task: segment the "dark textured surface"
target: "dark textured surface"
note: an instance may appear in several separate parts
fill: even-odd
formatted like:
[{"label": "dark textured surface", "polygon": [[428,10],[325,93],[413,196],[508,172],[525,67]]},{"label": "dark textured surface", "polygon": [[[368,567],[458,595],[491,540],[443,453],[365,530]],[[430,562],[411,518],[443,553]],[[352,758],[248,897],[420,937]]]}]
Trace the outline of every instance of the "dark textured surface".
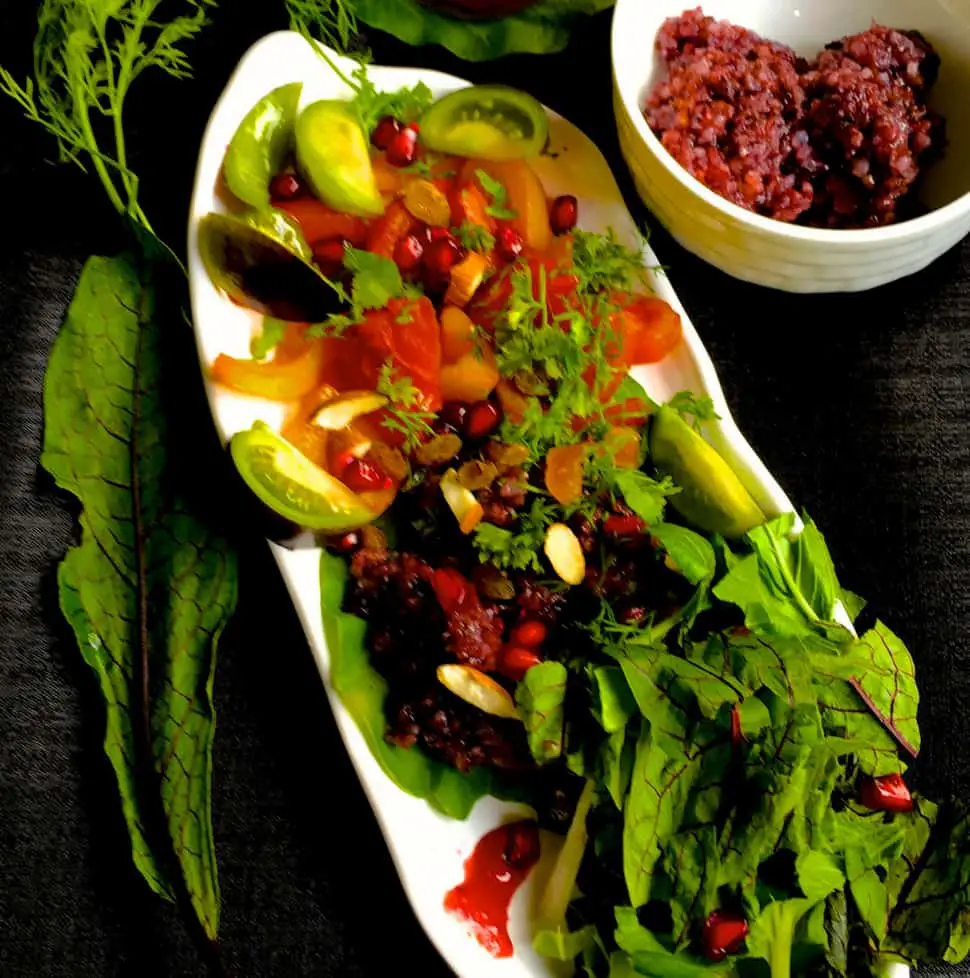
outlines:
[{"label": "dark textured surface", "polygon": [[[654,245],[719,367],[729,401],[749,439],[798,505],[806,507],[827,534],[845,583],[868,597],[874,610],[907,639],[917,661],[923,696],[924,755],[918,768],[923,785],[970,791],[967,696],[970,691],[967,616],[970,599],[970,241],[912,280],[859,297],[790,297],[735,283],[698,262],[656,232]],[[36,465],[42,436],[42,380],[46,358],[85,255],[117,246],[116,228],[92,177],[39,163],[53,154],[46,139],[1,103],[0,175],[6,194],[0,243],[0,973],[4,978],[197,976],[203,973],[173,914],[151,896],[132,868],[109,769],[100,748],[102,717],[98,693],[56,608],[55,564],[74,536],[73,509]],[[264,547],[240,528],[242,600],[221,647],[216,693],[219,721],[215,752],[215,826],[223,892],[223,937],[228,962],[238,976],[385,976],[392,971],[432,978],[448,974],[414,921],[336,733],[304,639]],[[145,205],[169,240],[181,240],[195,149],[210,106],[247,45],[282,22],[278,4],[266,1],[247,17],[229,3],[191,53],[201,69],[195,82],[148,84],[129,113]],[[611,118],[607,14],[587,25],[571,51],[559,57],[463,67],[435,51],[415,52],[390,43],[375,45],[380,61],[416,63],[525,86],[593,134],[624,179]],[[0,62],[23,72],[28,63],[33,5],[0,0]]]}]

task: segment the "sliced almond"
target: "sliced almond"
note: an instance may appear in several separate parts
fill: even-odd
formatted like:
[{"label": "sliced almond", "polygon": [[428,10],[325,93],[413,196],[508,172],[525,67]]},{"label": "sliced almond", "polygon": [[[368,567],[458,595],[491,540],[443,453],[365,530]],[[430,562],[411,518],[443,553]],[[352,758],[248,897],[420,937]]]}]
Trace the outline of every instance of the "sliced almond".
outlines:
[{"label": "sliced almond", "polygon": [[491,715],[508,719],[520,719],[513,698],[506,689],[486,674],[471,666],[456,663],[440,665],[437,669],[437,678],[449,691],[471,705]]},{"label": "sliced almond", "polygon": [[471,491],[460,484],[457,473],[454,469],[448,469],[441,478],[440,486],[446,502],[458,521],[462,533],[467,534],[471,533],[481,520],[484,514],[482,506]]},{"label": "sliced almond", "polygon": [[547,528],[544,544],[544,551],[557,575],[569,585],[579,585],[584,579],[586,570],[585,557],[579,540],[569,527],[562,523],[553,523]]},{"label": "sliced almond", "polygon": [[345,428],[356,418],[376,411],[386,406],[389,401],[385,396],[374,391],[347,391],[324,403],[312,418],[312,422],[322,428],[329,430],[339,430]]}]

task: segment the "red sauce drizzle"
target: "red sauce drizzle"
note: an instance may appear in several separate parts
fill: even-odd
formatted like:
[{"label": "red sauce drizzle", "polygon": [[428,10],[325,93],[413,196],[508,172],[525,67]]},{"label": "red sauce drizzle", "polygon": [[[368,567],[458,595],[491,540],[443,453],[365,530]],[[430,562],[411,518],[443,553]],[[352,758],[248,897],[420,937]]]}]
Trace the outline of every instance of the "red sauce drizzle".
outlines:
[{"label": "red sauce drizzle", "polygon": [[485,835],[465,862],[465,880],[446,895],[444,905],[446,909],[472,924],[475,936],[481,945],[496,958],[510,957],[514,950],[508,931],[508,911],[512,897],[538,859],[540,850],[537,826],[533,821],[524,820],[501,826]]}]

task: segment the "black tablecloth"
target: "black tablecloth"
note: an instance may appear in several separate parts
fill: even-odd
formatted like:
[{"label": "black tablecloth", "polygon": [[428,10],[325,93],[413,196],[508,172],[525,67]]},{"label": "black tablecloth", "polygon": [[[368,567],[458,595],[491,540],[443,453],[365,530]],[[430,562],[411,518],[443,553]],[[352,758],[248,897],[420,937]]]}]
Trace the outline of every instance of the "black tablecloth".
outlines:
[{"label": "black tablecloth", "polygon": [[[730,406],[754,447],[794,500],[825,530],[845,584],[869,598],[873,609],[910,643],[920,674],[924,744],[918,779],[925,788],[970,790],[967,695],[970,690],[967,620],[970,605],[970,240],[915,278],[860,296],[793,297],[737,283],[689,256],[652,225],[654,246],[719,368]],[[74,508],[37,467],[42,434],[42,382],[47,356],[85,256],[118,247],[118,230],[94,177],[44,163],[56,154],[47,138],[0,101],[0,173],[4,199],[0,237],[0,976],[196,976],[203,972],[172,911],[151,895],[132,867],[112,777],[101,748],[103,713],[97,688],[56,608],[55,565],[75,535]],[[215,750],[214,818],[223,897],[222,939],[228,963],[240,977],[448,975],[409,911],[376,826],[340,744],[308,648],[264,545],[239,526],[242,600],[221,645],[216,697],[219,718]],[[282,26],[281,4],[266,1],[247,12],[228,2],[191,50],[195,81],[147,80],[128,109],[135,168],[143,179],[143,205],[168,240],[181,241],[195,154],[208,112],[239,56],[259,35]],[[633,194],[618,152],[610,109],[609,13],[583,24],[571,48],[561,56],[469,66],[441,54],[371,37],[378,61],[419,65],[524,86],[585,129],[604,149],[633,204]],[[35,11],[15,0],[0,0],[0,64],[26,72]]]}]

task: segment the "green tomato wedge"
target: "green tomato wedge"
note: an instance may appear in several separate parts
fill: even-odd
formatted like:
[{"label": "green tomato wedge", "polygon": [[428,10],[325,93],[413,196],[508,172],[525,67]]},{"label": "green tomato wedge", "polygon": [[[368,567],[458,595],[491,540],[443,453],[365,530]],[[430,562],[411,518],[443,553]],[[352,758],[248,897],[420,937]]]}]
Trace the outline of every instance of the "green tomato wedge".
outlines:
[{"label": "green tomato wedge", "polygon": [[357,528],[373,521],[377,516],[356,493],[307,458],[293,445],[262,422],[256,422],[251,429],[239,432],[232,437],[230,447],[232,458],[243,479],[261,501],[276,513],[294,523],[311,530],[329,532],[342,532]]},{"label": "green tomato wedge", "polygon": [[312,263],[312,253],[299,228],[289,216],[278,210],[269,208],[236,214],[209,213],[200,220],[198,231],[199,254],[212,282],[235,301],[274,318],[302,322],[317,322],[336,309],[339,301],[333,286]]},{"label": "green tomato wedge", "polygon": [[545,146],[548,136],[548,118],[542,105],[530,95],[510,87],[498,85],[480,85],[460,89],[441,98],[428,108],[420,120],[421,141],[429,148],[439,152],[493,161],[503,161],[527,158],[538,155]]},{"label": "green tomato wedge", "polygon": [[296,123],[295,133],[297,161],[317,197],[331,208],[364,217],[380,216],[384,210],[384,203],[378,190],[371,162],[367,139],[355,114],[344,101],[323,100],[312,103],[301,112]]},{"label": "green tomato wedge", "polygon": [[670,476],[682,491],[670,497],[669,502],[679,513],[698,528],[709,533],[717,533],[727,538],[737,538],[765,521],[766,517],[736,475],[720,455],[670,407],[662,406],[651,421],[650,450],[653,461],[659,471]]},{"label": "green tomato wedge", "polygon": [[248,112],[237,129],[230,143],[224,163],[225,178],[230,191],[240,200],[258,209],[270,206],[269,184],[273,176],[280,171],[291,145],[299,98],[302,90],[302,83],[291,83],[274,90],[259,100]]}]

